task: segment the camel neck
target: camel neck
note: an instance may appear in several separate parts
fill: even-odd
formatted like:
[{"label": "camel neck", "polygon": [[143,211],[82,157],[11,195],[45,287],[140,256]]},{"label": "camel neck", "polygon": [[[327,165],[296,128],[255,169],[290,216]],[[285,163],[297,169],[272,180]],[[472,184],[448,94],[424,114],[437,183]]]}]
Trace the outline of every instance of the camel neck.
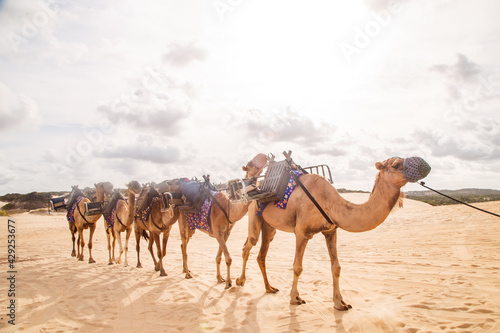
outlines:
[{"label": "camel neck", "polygon": [[248,211],[249,203],[246,204],[242,203],[233,203],[229,202],[229,217],[230,221],[234,223],[235,222],[241,219]]},{"label": "camel neck", "polygon": [[96,191],[96,202],[100,202],[104,201],[104,193],[99,191]]},{"label": "camel neck", "polygon": [[382,223],[387,217],[395,205],[400,195],[400,189],[387,181],[379,174],[374,187],[367,202],[360,204],[354,204],[344,199],[340,200],[333,200],[328,207],[329,216],[336,222],[341,229],[352,232],[362,232],[372,230]]}]

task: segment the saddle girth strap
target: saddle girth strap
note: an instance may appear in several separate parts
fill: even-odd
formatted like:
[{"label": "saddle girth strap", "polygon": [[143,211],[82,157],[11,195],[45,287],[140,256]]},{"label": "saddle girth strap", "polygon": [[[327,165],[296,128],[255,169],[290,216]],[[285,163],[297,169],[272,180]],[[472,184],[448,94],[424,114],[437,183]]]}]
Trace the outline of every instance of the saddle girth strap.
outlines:
[{"label": "saddle girth strap", "polygon": [[[210,191],[209,190],[209,194],[212,199],[217,205],[221,210],[225,216],[229,224],[233,224],[232,223],[229,218],[228,214],[222,206],[215,198],[216,197],[212,195]],[[228,204],[228,212],[229,210],[229,202]]]},{"label": "saddle girth strap", "polygon": [[81,217],[83,218],[86,223],[90,224],[90,223],[85,217],[83,213],[82,215],[80,208],[79,209],[79,204],[77,204],[77,209]]},{"label": "saddle girth strap", "polygon": [[313,203],[327,221],[328,222],[338,227],[338,224],[337,224],[330,219],[330,218],[318,203],[314,198],[303,184],[303,183],[299,181],[298,177],[292,172],[290,172],[290,173],[294,180],[303,190],[308,197]]}]

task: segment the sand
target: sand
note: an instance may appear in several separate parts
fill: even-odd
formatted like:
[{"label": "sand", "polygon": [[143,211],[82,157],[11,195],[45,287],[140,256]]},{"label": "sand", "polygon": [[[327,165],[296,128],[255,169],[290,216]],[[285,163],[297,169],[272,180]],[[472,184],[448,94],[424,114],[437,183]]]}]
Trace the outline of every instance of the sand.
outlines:
[{"label": "sand", "polygon": [[[155,272],[144,240],[141,245],[141,259],[144,268],[136,268],[135,238],[131,237],[128,267],[107,264],[107,245],[102,218],[98,221],[93,252],[96,263],[79,262],[70,256],[71,241],[64,213],[40,215],[26,213],[11,217],[16,223],[16,300],[17,308],[15,326],[9,325],[5,313],[9,303],[7,273],[7,218],[0,218],[1,268],[0,297],[1,311],[0,332],[45,332],[273,332],[500,332],[500,219],[463,206],[434,207],[407,199],[405,208],[394,211],[383,224],[374,230],[357,234],[340,231],[338,245],[341,268],[340,286],[344,299],[354,307],[344,313],[333,309],[330,263],[323,236],[318,234],[309,242],[304,259],[304,270],[299,281],[299,290],[307,305],[295,306],[289,305],[289,293],[292,281],[292,266],[295,243],[293,234],[278,232],[269,250],[267,264],[270,283],[281,290],[276,294],[266,294],[256,259],[259,244],[252,250],[248,264],[247,281],[244,287],[234,286],[242,266],[241,251],[247,232],[247,217],[237,223],[228,242],[233,259],[232,271],[233,287],[227,290],[215,280],[215,257],[217,246],[216,240],[197,230],[188,247],[190,268],[194,279],[186,280],[182,271],[179,231],[176,225],[172,230],[164,263],[168,276],[161,277]],[[477,205],[500,214],[500,202],[489,202]],[[366,200],[366,194],[348,194],[348,199],[359,202]],[[88,260],[87,248],[84,257]]]}]

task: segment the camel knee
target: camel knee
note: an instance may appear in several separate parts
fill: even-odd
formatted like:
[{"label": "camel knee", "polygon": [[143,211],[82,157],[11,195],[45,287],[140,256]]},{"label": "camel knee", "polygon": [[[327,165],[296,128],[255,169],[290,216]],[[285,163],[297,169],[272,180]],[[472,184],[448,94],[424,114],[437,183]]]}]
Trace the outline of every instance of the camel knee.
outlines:
[{"label": "camel knee", "polygon": [[339,276],[340,278],[341,266],[338,264],[334,264],[333,267],[333,275],[338,278]]},{"label": "camel knee", "polygon": [[258,237],[248,237],[246,243],[245,241],[245,245],[247,245],[247,243],[251,244],[251,246],[255,246],[256,245],[258,241]]},{"label": "camel knee", "polygon": [[294,264],[293,271],[294,269],[294,274],[298,276],[300,276],[303,270],[303,267],[298,265],[296,267]]},{"label": "camel knee", "polygon": [[225,261],[227,266],[230,266],[232,263],[232,258],[229,256]]}]

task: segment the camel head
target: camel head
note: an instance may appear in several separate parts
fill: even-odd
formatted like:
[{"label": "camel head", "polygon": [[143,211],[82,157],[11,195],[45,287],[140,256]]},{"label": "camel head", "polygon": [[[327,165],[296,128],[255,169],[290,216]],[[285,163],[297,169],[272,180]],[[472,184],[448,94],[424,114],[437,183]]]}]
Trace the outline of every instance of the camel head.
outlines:
[{"label": "camel head", "polygon": [[127,184],[124,185],[127,187],[129,193],[131,193],[134,195],[139,194],[142,188],[139,182],[134,180],[132,181],[131,181]]},{"label": "camel head", "polygon": [[399,188],[403,186],[408,182],[415,182],[426,177],[432,168],[421,157],[410,157],[405,159],[398,157],[392,157],[382,162],[377,162],[375,165],[379,171],[379,176],[385,179]]},{"label": "camel head", "polygon": [[100,194],[109,196],[111,193],[113,189],[113,185],[109,182],[99,182],[101,183],[94,184],[94,185],[96,189],[96,195]]},{"label": "camel head", "polygon": [[265,154],[261,153],[259,153],[251,160],[247,163],[247,165],[242,167],[242,170],[247,172],[244,178],[258,177],[260,175],[267,164],[267,158]]}]

